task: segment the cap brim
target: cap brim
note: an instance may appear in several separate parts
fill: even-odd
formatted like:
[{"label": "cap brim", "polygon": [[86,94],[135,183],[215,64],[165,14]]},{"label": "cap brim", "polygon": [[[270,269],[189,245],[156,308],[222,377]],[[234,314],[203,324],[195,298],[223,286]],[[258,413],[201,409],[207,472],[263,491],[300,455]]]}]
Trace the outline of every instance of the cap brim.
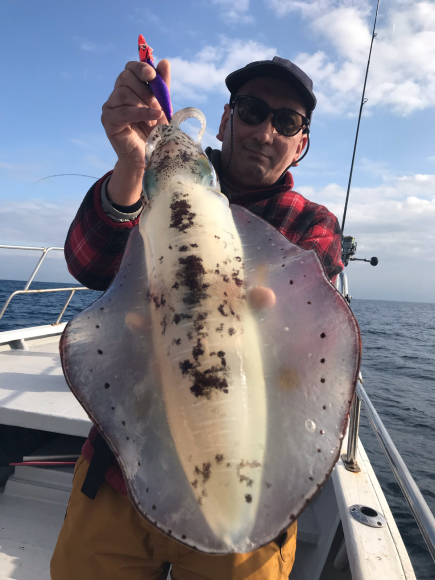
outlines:
[{"label": "cap brim", "polygon": [[308,88],[295,72],[290,71],[288,68],[277,62],[268,61],[242,68],[228,75],[225,82],[231,94],[235,94],[245,83],[254,78],[264,76],[281,79],[288,83],[300,93],[308,108],[307,113],[313,111],[317,102],[315,95]]}]

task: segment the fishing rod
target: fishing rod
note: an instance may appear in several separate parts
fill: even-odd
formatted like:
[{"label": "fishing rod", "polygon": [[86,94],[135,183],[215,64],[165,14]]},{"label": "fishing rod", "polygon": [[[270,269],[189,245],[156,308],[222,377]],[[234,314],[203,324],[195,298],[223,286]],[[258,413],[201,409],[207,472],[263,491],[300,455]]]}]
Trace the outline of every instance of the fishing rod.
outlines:
[{"label": "fishing rod", "polygon": [[372,50],[374,39],[377,35],[376,31],[376,26],[380,2],[380,0],[378,0],[374,22],[372,35],[364,82],[358,120],[355,140],[352,159],[349,178],[346,197],[342,221],[341,229],[343,235],[350,191],[354,164],[357,145],[360,125],[362,114],[364,104],[369,100],[365,98],[365,93],[371,57]]}]

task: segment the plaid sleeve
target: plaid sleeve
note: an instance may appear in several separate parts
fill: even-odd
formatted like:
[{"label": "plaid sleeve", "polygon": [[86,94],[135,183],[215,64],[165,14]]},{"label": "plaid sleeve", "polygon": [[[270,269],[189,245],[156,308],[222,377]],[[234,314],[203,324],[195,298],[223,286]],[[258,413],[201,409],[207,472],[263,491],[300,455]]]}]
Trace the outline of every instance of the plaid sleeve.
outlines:
[{"label": "plaid sleeve", "polygon": [[86,195],[69,229],[65,244],[65,256],[69,272],[83,285],[93,290],[106,290],[110,284],[117,272],[132,228],[138,224],[139,218],[131,221],[118,223],[110,219],[105,213],[101,205],[101,187],[109,172],[92,186]]},{"label": "plaid sleeve", "polygon": [[322,263],[326,273],[330,279],[334,280],[338,273],[344,269],[341,260],[341,230],[337,218],[325,207],[309,201],[299,194],[292,191],[287,191],[266,200],[253,204],[249,209],[270,223],[290,241],[307,250],[314,249]]},{"label": "plaid sleeve", "polygon": [[313,212],[310,207],[306,208],[305,213],[312,217],[310,221],[310,225],[304,229],[296,243],[304,249],[314,249],[321,261],[329,278],[332,280],[342,271],[344,267],[341,260],[341,230],[337,219],[335,215],[328,211],[326,207],[310,203],[306,205],[317,206]]}]

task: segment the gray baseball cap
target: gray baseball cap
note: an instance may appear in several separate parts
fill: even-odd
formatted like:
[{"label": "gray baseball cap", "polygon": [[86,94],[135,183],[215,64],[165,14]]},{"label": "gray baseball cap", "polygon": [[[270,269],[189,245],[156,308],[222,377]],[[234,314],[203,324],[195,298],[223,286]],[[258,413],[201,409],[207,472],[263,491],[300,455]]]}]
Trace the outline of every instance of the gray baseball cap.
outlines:
[{"label": "gray baseball cap", "polygon": [[311,114],[316,106],[317,100],[313,92],[313,81],[299,67],[290,61],[277,56],[270,60],[266,60],[253,62],[227,76],[225,81],[231,95],[235,95],[240,88],[247,82],[253,78],[264,76],[282,79],[296,89],[301,95],[307,106],[307,115],[311,120]]}]

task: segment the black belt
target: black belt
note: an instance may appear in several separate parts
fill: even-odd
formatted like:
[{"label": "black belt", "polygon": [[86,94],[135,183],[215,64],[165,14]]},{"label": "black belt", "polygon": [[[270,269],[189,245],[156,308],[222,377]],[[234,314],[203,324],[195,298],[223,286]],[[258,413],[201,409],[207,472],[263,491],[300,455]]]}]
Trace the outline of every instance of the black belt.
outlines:
[{"label": "black belt", "polygon": [[83,484],[81,490],[82,493],[92,500],[96,497],[99,487],[105,480],[105,476],[107,471],[114,456],[113,453],[104,439],[99,433],[92,444],[94,448],[94,452]]}]

